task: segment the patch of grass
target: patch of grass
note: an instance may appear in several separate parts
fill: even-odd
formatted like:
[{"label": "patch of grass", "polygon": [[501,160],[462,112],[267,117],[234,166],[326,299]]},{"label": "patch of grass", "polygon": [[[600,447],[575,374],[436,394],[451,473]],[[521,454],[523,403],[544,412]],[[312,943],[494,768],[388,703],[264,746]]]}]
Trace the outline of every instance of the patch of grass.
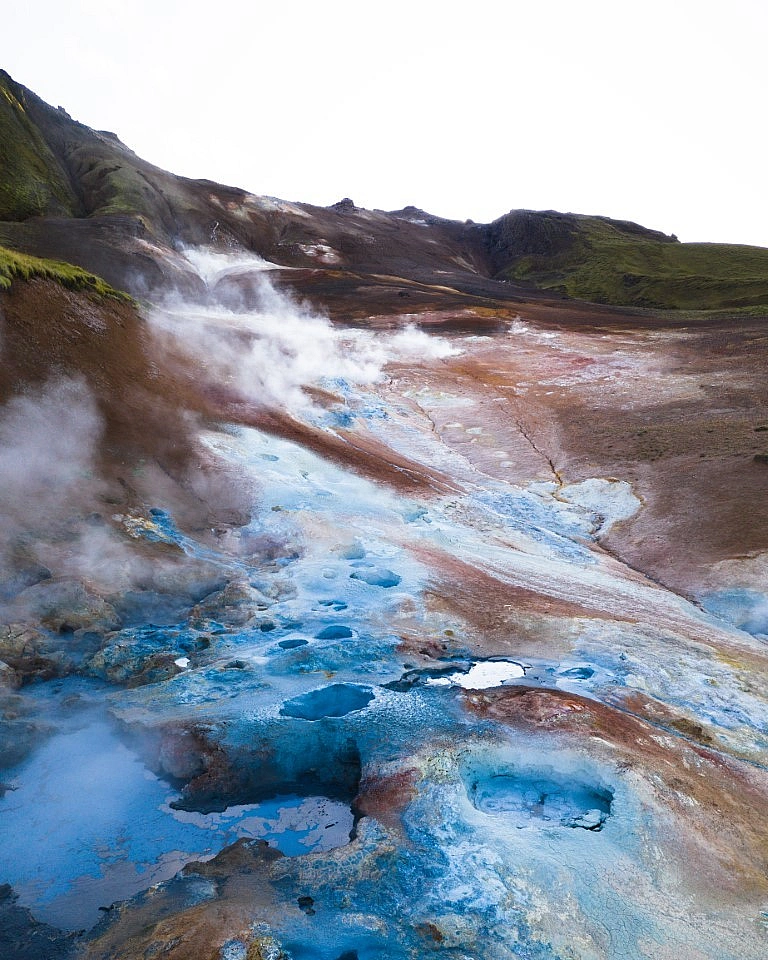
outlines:
[{"label": "patch of grass", "polygon": [[88,292],[100,297],[109,298],[125,302],[132,302],[132,298],[127,294],[113,288],[99,277],[71,264],[60,261],[44,259],[16,252],[4,247],[0,247],[0,290],[9,289],[14,280],[29,280],[35,278],[50,279],[69,289]]},{"label": "patch of grass", "polygon": [[768,249],[749,246],[707,243],[680,243],[669,237],[606,218],[556,214],[540,213],[543,234],[550,218],[559,229],[557,243],[528,253],[525,248],[525,238],[512,250],[509,265],[502,269],[501,276],[580,299],[617,305],[679,310],[720,310],[758,308],[758,312],[768,312]]}]

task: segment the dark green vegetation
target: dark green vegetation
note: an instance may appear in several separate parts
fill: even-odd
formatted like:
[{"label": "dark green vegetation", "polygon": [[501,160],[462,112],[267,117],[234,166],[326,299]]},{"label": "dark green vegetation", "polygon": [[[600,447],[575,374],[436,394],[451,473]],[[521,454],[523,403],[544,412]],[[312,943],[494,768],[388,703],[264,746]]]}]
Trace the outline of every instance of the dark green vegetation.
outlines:
[{"label": "dark green vegetation", "polygon": [[768,305],[768,248],[710,243],[679,243],[675,238],[629,223],[600,217],[546,212],[515,211],[493,224],[504,253],[508,259],[498,275],[506,279],[531,283],[535,287],[593,302],[664,309],[713,310]]},{"label": "dark green vegetation", "polygon": [[80,291],[88,291],[102,297],[107,297],[127,301],[132,300],[128,295],[109,286],[104,280],[78,267],[61,261],[47,260],[13,251],[0,246],[0,290],[9,289],[14,279],[29,280],[35,278],[51,279],[67,288]]}]

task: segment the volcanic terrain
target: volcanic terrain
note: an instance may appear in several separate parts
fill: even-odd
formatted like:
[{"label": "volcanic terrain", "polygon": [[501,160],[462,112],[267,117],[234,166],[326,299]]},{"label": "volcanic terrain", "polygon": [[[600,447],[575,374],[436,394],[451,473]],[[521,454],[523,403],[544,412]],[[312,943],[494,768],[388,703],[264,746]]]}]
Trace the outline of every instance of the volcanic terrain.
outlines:
[{"label": "volcanic terrain", "polygon": [[346,198],[326,209],[170,175],[136,156],[113,134],[84,127],[0,71],[0,956],[9,960],[365,960],[433,957],[552,960],[762,960],[768,953],[768,360],[768,249],[683,242],[637,225],[596,216],[513,210],[488,225],[444,220],[416,208],[365,211]]}]

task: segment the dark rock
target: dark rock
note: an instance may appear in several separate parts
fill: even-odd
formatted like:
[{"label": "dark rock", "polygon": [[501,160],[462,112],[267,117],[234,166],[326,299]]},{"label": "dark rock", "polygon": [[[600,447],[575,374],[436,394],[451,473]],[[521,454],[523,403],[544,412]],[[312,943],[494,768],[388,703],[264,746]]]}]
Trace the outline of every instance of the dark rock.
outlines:
[{"label": "dark rock", "polygon": [[10,576],[0,582],[0,602],[11,600],[23,590],[44,580],[50,579],[52,575],[50,570],[41,564],[30,563],[14,569]]},{"label": "dark rock", "polygon": [[0,717],[0,769],[12,767],[24,760],[38,743],[39,744],[50,731],[46,724],[30,719],[21,714],[17,714],[14,708],[14,702],[1,697],[2,713]]},{"label": "dark rock", "polygon": [[78,580],[58,580],[48,579],[27,588],[18,595],[13,608],[26,619],[37,621],[52,632],[71,633],[84,628],[116,629],[120,622],[113,607],[100,597],[90,592]]},{"label": "dark rock", "polygon": [[106,638],[103,646],[88,661],[87,670],[91,675],[113,682],[136,686],[165,680],[179,673],[181,669],[174,661],[207,648],[211,641],[207,635],[191,629],[170,628],[148,625],[143,627],[131,628],[111,634]]},{"label": "dark rock", "polygon": [[20,679],[14,670],[4,661],[0,661],[0,692],[15,689],[20,685]]},{"label": "dark rock", "polygon": [[66,934],[48,925],[35,920],[30,911],[18,905],[17,898],[8,884],[3,884],[0,888],[0,947],[3,960],[68,960],[75,957],[76,951],[73,934]]},{"label": "dark rock", "polygon": [[246,580],[230,581],[223,589],[208,595],[193,608],[191,616],[203,619],[212,619],[232,626],[241,627],[252,621],[257,614],[273,605],[274,600],[252,585]]},{"label": "dark rock", "polygon": [[339,213],[352,213],[357,212],[358,209],[350,198],[344,198],[330,206],[331,209]]},{"label": "dark rock", "polygon": [[315,900],[311,896],[305,895],[297,898],[297,902],[299,907],[306,915],[311,916],[315,915],[316,911],[313,909]]},{"label": "dark rock", "polygon": [[66,675],[74,666],[74,660],[71,653],[67,648],[72,635],[63,634],[55,635],[36,629],[28,624],[11,623],[0,625],[0,658],[21,680],[46,679]]}]

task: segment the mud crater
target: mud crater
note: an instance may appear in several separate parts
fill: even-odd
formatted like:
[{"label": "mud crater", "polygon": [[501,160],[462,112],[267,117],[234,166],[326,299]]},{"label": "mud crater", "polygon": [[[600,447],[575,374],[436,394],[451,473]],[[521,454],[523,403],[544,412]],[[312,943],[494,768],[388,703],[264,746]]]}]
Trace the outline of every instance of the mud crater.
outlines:
[{"label": "mud crater", "polygon": [[375,694],[370,688],[346,683],[338,683],[314,690],[285,702],[280,709],[281,716],[313,721],[329,718],[338,718],[364,709],[373,701]]},{"label": "mud crater", "polygon": [[546,824],[583,829],[595,832],[602,830],[612,811],[613,791],[601,785],[572,778],[565,774],[533,768],[483,775],[471,781],[467,788],[468,796],[475,807],[489,816],[503,818],[506,823],[519,829]]}]

